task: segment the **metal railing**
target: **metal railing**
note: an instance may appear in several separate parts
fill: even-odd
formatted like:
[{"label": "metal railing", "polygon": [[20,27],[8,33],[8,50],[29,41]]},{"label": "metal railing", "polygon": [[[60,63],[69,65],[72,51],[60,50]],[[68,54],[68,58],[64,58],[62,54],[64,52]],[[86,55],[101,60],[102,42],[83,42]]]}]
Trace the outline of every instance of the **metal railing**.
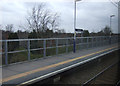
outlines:
[{"label": "metal railing", "polygon": [[[2,52],[0,52],[0,53],[2,56],[2,61],[3,65],[8,65],[8,64],[20,62],[25,61],[29,61],[35,59],[37,59],[43,57],[49,56],[56,55],[64,53],[67,53],[73,51],[73,42],[74,38],[72,37],[70,38],[53,38],[37,39],[21,39],[5,40],[0,40],[1,43],[2,41]],[[114,36],[110,37],[106,36],[98,36],[96,37],[77,37],[76,40],[76,50],[80,50],[85,49],[96,47],[103,46],[115,43],[119,42],[118,41],[118,36]]]}]

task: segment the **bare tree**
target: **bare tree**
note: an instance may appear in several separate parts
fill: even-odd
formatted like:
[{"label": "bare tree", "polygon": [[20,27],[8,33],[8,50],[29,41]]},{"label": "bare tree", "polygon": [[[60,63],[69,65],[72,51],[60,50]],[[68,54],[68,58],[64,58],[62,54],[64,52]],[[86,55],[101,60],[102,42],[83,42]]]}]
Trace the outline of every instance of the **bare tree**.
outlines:
[{"label": "bare tree", "polygon": [[57,13],[54,14],[49,10],[45,8],[45,4],[42,3],[37,6],[35,6],[32,8],[32,12],[27,15],[30,15],[26,18],[27,20],[28,25],[30,30],[35,30],[37,35],[37,38],[40,32],[45,32],[48,28],[49,30],[51,26],[52,28],[52,29],[56,27],[57,25],[58,27],[57,18],[58,18]]},{"label": "bare tree", "polygon": [[27,19],[28,25],[29,23],[29,28],[33,30],[33,29],[37,32],[43,31],[46,29],[44,28],[46,23],[47,25],[49,21],[51,16],[48,11],[48,10],[45,9],[45,5],[43,3],[39,4],[41,5],[35,6],[32,8],[32,12],[30,14],[29,12],[29,17]]},{"label": "bare tree", "polygon": [[56,13],[54,14],[53,15],[51,21],[51,26],[53,31],[58,28],[59,24],[58,20],[59,22],[59,18],[60,16]]}]

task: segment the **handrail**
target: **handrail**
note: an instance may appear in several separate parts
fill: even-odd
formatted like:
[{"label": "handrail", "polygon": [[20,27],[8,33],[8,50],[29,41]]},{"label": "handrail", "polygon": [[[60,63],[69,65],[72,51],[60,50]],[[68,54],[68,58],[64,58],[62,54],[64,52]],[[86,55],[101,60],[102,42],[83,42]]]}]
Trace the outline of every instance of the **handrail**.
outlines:
[{"label": "handrail", "polygon": [[[1,40],[0,41],[26,41],[31,40],[29,41],[40,40],[48,40],[61,39],[73,39],[74,37],[68,37],[64,38],[43,38],[31,39],[13,39]],[[77,38],[96,38],[105,37],[109,37],[111,36],[90,36],[88,37],[76,37]],[[113,36],[111,37],[116,37],[117,36]]]},{"label": "handrail", "polygon": [[[59,54],[60,49],[59,51],[60,48],[66,49],[64,50],[65,52],[63,53],[68,53],[69,51],[73,51],[72,45],[73,47],[73,42],[74,38],[73,37],[69,37],[67,38],[47,38],[31,39],[14,39],[4,40],[0,40],[0,42],[4,42],[2,44],[2,48],[4,45],[4,48],[0,54],[5,55],[5,65],[8,65],[9,55],[7,54],[11,54],[23,52],[27,52],[28,56],[27,54],[28,61],[31,60],[31,55],[32,53],[30,52],[35,51],[41,50],[43,55],[41,56],[46,57],[47,55],[47,50],[53,51],[55,51],[51,53],[55,53],[56,51],[56,55]],[[86,47],[86,49],[95,47],[104,46],[110,44],[117,43],[118,41],[118,36],[96,36],[92,37],[77,37],[76,40],[76,45],[77,47],[78,45],[77,50],[80,50],[84,48],[85,49]],[[21,50],[9,50],[10,45],[11,47],[12,42],[16,42],[20,43],[25,42],[24,45],[26,42],[26,46],[25,49]],[[41,41],[42,42],[38,42],[36,45],[36,40],[37,41]],[[32,49],[33,44],[35,46],[36,46],[38,47],[33,47]],[[50,40],[54,40],[55,41],[50,41]],[[35,41],[34,43],[31,42],[34,41]],[[55,44],[50,44],[53,43]],[[18,44],[17,46],[19,46]],[[37,46],[39,45],[39,47]],[[3,51],[4,49],[4,53]]]}]

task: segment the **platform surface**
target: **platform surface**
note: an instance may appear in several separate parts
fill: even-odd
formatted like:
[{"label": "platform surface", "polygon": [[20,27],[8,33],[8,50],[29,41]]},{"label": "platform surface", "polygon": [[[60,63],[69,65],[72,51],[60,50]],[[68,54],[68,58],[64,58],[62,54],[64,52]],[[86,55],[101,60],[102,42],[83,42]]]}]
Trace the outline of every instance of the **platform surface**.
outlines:
[{"label": "platform surface", "polygon": [[84,61],[90,58],[92,58],[101,54],[104,53],[108,52],[115,49],[118,49],[118,44],[111,44],[113,45],[104,46],[100,47],[92,48],[85,49],[78,51],[75,53],[72,52],[60,55],[48,57],[41,59],[33,61],[25,62],[17,64],[10,65],[2,67],[2,83],[5,84],[16,84],[20,85],[18,84],[29,82],[30,80],[34,80],[39,77],[45,76],[45,75],[61,69],[77,63],[80,62]]}]

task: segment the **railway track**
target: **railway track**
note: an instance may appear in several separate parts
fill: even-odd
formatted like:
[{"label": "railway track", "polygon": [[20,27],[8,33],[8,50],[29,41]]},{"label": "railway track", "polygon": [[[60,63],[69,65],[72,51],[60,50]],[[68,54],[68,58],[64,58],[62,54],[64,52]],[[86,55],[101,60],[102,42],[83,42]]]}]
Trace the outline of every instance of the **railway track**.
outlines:
[{"label": "railway track", "polygon": [[118,81],[119,83],[118,72],[119,74],[118,69],[118,63],[120,62],[116,62],[114,63],[108,67],[104,69],[104,70],[100,72],[96,75],[87,81],[88,82],[83,83],[83,85],[81,86],[86,86],[91,85],[92,86],[94,84],[102,84],[115,85],[117,84]]}]

